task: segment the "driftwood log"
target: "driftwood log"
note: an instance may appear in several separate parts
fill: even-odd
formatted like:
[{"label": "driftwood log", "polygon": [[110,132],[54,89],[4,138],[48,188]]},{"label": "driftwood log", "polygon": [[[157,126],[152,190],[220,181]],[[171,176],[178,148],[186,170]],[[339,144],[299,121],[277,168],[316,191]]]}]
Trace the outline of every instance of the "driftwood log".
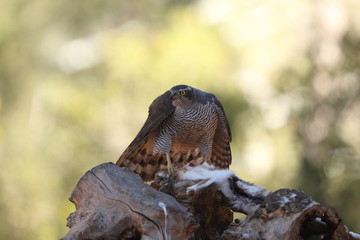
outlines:
[{"label": "driftwood log", "polygon": [[[140,177],[126,168],[122,168],[110,163],[105,163],[91,169],[81,178],[70,196],[70,201],[76,205],[76,212],[70,214],[67,225],[70,229],[68,234],[61,240],[80,240],[101,239],[108,240],[131,239],[273,239],[326,239],[343,240],[360,239],[359,235],[351,232],[347,229],[333,208],[320,205],[304,193],[295,190],[281,189],[273,193],[239,179],[230,170],[218,170],[210,171],[195,167],[194,170],[187,168],[179,170],[175,178],[170,178],[165,175],[158,174],[157,181],[152,187],[142,181]],[[246,213],[247,219],[233,221],[233,211]]]}]

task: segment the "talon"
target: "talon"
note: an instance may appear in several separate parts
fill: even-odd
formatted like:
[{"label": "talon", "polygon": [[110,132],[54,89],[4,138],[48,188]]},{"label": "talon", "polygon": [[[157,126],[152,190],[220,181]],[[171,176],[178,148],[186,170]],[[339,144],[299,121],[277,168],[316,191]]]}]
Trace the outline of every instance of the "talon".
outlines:
[{"label": "talon", "polygon": [[170,154],[168,153],[166,153],[167,164],[168,172],[172,178],[174,175],[174,169],[171,161]]}]

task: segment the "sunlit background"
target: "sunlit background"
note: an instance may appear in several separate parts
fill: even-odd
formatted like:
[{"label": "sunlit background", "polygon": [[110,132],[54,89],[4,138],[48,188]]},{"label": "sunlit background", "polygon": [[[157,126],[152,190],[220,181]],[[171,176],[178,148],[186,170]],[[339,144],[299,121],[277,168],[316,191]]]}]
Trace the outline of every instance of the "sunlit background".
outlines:
[{"label": "sunlit background", "polygon": [[68,199],[79,178],[89,169],[104,162],[114,162],[137,133],[147,116],[147,109],[153,99],[174,85],[187,84],[215,94],[223,104],[231,125],[233,134],[232,150],[234,159],[231,168],[239,177],[269,189],[290,188],[302,190],[324,205],[332,205],[352,231],[360,233],[360,0],[208,0],[194,1],[156,0],[122,1],[114,0],[62,1],[40,0],[2,0],[0,10],[0,152],[1,164],[0,187],[0,239],[29,239],[46,240],[61,238],[67,233],[66,218],[75,209]]}]

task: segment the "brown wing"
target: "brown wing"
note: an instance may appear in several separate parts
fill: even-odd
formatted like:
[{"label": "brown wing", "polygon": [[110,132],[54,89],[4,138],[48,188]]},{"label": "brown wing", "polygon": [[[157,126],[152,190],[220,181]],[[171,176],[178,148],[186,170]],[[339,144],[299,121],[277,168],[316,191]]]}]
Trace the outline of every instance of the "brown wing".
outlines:
[{"label": "brown wing", "polygon": [[232,136],[229,124],[222,106],[214,95],[214,102],[217,106],[218,111],[217,111],[219,122],[218,120],[218,125],[214,135],[212,147],[211,162],[216,166],[222,168],[228,168],[231,163],[231,154],[230,143],[232,139]]},{"label": "brown wing", "polygon": [[164,156],[160,155],[153,155],[153,149],[154,143],[156,139],[156,134],[159,127],[166,118],[173,113],[174,107],[172,104],[169,90],[162,95],[156,98],[150,106],[149,109],[149,114],[147,119],[143,126],[135,138],[120,157],[116,163],[118,166],[127,167],[133,171],[137,173],[142,177],[144,181],[149,181],[153,179],[155,172],[160,164],[165,161]]}]

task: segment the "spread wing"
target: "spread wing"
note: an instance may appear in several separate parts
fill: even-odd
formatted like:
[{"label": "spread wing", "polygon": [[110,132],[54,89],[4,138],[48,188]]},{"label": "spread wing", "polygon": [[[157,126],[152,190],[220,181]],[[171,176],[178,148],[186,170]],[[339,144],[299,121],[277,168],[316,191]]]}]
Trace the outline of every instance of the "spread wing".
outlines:
[{"label": "spread wing", "polygon": [[149,114],[147,119],[143,126],[135,138],[120,157],[116,163],[118,166],[127,167],[133,171],[137,173],[142,177],[144,181],[149,181],[153,179],[155,172],[160,164],[164,161],[164,156],[160,155],[152,155],[153,151],[154,143],[156,139],[156,134],[159,127],[167,117],[173,113],[174,107],[171,102],[170,91],[167,91],[162,95],[156,98],[150,106],[149,109]]},{"label": "spread wing", "polygon": [[227,119],[223,108],[219,100],[214,96],[214,102],[217,107],[218,121],[218,125],[215,131],[213,140],[211,158],[211,162],[216,166],[222,168],[228,168],[231,163],[231,154],[230,143],[232,139],[232,135],[231,133],[230,126]]}]

